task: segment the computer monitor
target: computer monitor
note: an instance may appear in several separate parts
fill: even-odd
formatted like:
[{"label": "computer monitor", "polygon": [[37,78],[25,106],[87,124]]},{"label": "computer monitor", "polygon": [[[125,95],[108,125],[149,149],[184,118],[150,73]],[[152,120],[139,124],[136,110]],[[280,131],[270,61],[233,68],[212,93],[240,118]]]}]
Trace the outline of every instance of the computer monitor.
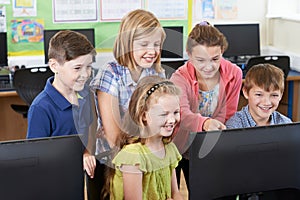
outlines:
[{"label": "computer monitor", "polygon": [[72,135],[70,136],[65,136],[36,139],[9,141],[0,142],[0,195],[1,199],[41,199],[46,200],[61,199],[84,200],[84,178],[82,158],[83,147],[80,137],[77,135]]},{"label": "computer monitor", "polygon": [[7,66],[8,66],[7,50],[7,33],[5,32],[0,32],[0,48],[1,46],[0,51],[0,67]]},{"label": "computer monitor", "polygon": [[161,58],[179,58],[183,59],[183,26],[170,26],[166,27],[163,27],[166,34],[166,38],[163,44],[162,49]]},{"label": "computer monitor", "polygon": [[288,124],[258,127],[207,132],[192,133],[191,137],[193,141],[190,147],[190,174],[189,178],[190,184],[190,189],[189,194],[191,200],[199,199],[204,200],[216,199],[221,197],[241,194],[245,194],[283,189],[300,189],[300,136],[299,132],[300,126],[300,122]]},{"label": "computer monitor", "polygon": [[224,52],[223,56],[226,58],[231,59],[235,62],[237,60],[241,57],[245,57],[258,56],[260,55],[260,34],[259,23],[242,23],[240,24],[214,24],[214,25],[218,30],[224,34],[228,42],[228,49]]},{"label": "computer monitor", "polygon": [[[62,30],[63,29],[58,29],[60,30],[44,30],[44,48],[45,64],[48,64],[48,51],[50,39],[58,32]],[[80,33],[85,35],[95,48],[95,38],[94,29],[92,28],[90,29],[67,29],[69,30],[76,31]]]}]

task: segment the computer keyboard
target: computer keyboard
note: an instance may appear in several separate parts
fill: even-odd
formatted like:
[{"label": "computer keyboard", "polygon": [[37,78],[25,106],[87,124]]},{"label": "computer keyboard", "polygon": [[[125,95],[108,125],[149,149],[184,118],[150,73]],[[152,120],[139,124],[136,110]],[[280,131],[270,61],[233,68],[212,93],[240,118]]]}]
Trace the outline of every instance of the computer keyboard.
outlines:
[{"label": "computer keyboard", "polygon": [[14,90],[13,83],[9,76],[10,75],[0,75],[0,92],[3,91],[9,91]]},{"label": "computer keyboard", "polygon": [[0,91],[9,91],[14,90],[13,84],[8,82],[2,83],[4,82],[0,82]]}]

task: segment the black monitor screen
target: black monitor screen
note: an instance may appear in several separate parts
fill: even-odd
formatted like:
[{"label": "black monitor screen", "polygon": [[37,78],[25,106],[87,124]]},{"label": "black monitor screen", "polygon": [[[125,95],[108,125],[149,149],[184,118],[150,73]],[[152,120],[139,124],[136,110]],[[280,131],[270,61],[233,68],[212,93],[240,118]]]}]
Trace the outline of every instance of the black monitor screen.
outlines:
[{"label": "black monitor screen", "polygon": [[173,26],[169,27],[163,27],[165,31],[166,35],[166,38],[163,44],[161,56],[161,58],[183,58],[183,26]]},{"label": "black monitor screen", "polygon": [[8,66],[7,50],[7,33],[5,32],[1,32],[0,35],[0,67],[4,66]]},{"label": "black monitor screen", "polygon": [[[62,30],[62,29],[58,30],[44,30],[44,50],[45,60],[45,64],[48,64],[48,54],[49,42],[52,37],[53,36],[58,32]],[[94,29],[70,29],[68,30],[76,31],[80,33],[85,35],[95,48],[95,42]]]},{"label": "black monitor screen", "polygon": [[37,139],[22,140],[14,141],[0,142],[0,195],[1,199],[41,199],[45,200],[64,199],[80,200],[84,199],[84,178],[82,160],[82,152],[83,146],[80,138],[77,134],[70,136],[66,136]]},{"label": "black monitor screen", "polygon": [[193,142],[190,148],[190,175],[189,179],[190,183],[190,190],[189,192],[191,200],[197,199],[208,200],[240,194],[251,194],[256,193],[264,195],[264,191],[270,191],[282,189],[288,189],[293,190],[300,189],[300,136],[299,131],[300,127],[300,123],[292,123],[290,124],[276,125],[239,129],[229,129],[221,131],[211,132],[192,133]]},{"label": "black monitor screen", "polygon": [[250,56],[256,56],[260,55],[260,35],[259,24],[257,23],[254,23],[250,24],[216,24],[214,25],[218,30],[224,34],[228,42],[228,49],[224,52],[223,56],[226,57]]}]

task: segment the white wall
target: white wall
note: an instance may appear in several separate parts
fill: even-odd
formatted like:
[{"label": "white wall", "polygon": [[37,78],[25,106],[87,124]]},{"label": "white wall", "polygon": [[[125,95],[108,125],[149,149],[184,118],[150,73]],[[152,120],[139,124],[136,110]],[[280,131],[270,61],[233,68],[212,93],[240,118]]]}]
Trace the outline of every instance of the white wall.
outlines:
[{"label": "white wall", "polygon": [[285,54],[289,55],[291,59],[291,68],[295,70],[300,71],[300,42],[299,38],[300,32],[300,0],[284,0],[286,1],[278,0],[269,0],[268,3],[267,22],[266,27],[269,31],[267,36],[269,48]]},{"label": "white wall", "polygon": [[[267,6],[268,0],[253,0],[249,1],[245,0],[237,0],[238,8],[237,15],[237,19],[224,20],[216,19],[206,19],[210,22],[213,23],[232,23],[239,22],[243,23],[252,22],[259,22],[260,24],[260,30],[261,46],[266,46],[267,42],[266,37],[266,20],[265,16],[267,12]],[[199,19],[193,19],[193,25],[199,23]]]}]

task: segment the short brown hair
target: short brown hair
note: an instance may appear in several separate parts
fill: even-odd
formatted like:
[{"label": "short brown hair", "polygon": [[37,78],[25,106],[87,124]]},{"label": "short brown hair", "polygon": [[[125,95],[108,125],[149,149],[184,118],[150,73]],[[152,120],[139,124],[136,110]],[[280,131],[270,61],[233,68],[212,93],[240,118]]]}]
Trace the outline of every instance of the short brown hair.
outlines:
[{"label": "short brown hair", "polygon": [[96,51],[92,44],[91,43],[87,38],[86,36],[78,32],[73,31],[69,30],[62,30],[64,31],[60,31],[53,36],[50,40],[49,45],[48,58],[50,59],[52,58],[57,60],[57,62],[61,64],[67,61],[69,61],[75,59],[80,56],[90,54],[94,56],[96,55]]},{"label": "short brown hair", "polygon": [[205,26],[202,23],[195,25],[191,32],[190,33],[187,40],[186,50],[188,53],[192,53],[193,47],[197,46],[198,45],[203,45],[208,47],[219,46],[221,47],[222,54],[227,49],[228,45],[228,43],[225,36],[216,28],[212,26],[208,23],[206,22]]},{"label": "short brown hair", "polygon": [[[120,65],[127,66],[131,70],[136,69],[137,65],[134,59],[132,48],[133,50],[133,43],[134,39],[144,36],[151,35],[153,32],[158,30],[161,31],[161,49],[165,38],[165,33],[159,21],[151,12],[142,9],[138,9],[129,13],[125,16],[123,18],[120,25],[120,29],[115,42],[113,50],[114,56],[117,61]],[[162,68],[160,64],[160,55],[154,64],[155,64],[155,69],[157,72],[161,72]]]},{"label": "short brown hair", "polygon": [[243,85],[244,90],[248,93],[250,89],[254,86],[257,86],[264,89],[265,91],[276,90],[280,90],[282,94],[284,91],[284,75],[283,71],[279,68],[273,65],[268,63],[263,63],[265,64],[259,64],[252,66],[246,74],[245,78],[244,87]]}]

